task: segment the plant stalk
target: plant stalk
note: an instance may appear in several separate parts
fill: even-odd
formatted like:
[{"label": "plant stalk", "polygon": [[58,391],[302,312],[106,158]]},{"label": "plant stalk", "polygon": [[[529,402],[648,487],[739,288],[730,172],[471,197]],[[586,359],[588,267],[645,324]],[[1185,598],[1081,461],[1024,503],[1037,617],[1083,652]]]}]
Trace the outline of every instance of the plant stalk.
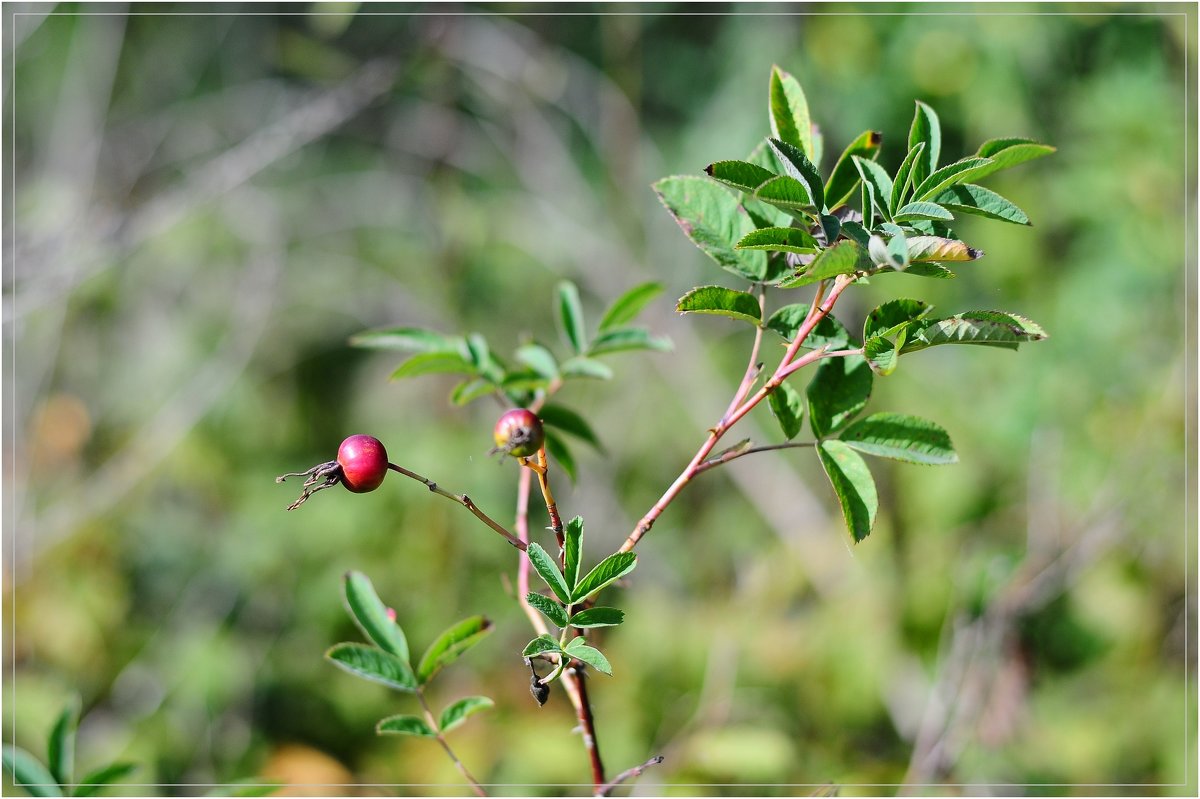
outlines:
[{"label": "plant stalk", "polygon": [[388,468],[426,485],[430,491],[461,504],[492,529],[503,537],[513,546],[521,551],[525,551],[527,545],[521,539],[514,535],[478,508],[472,500],[465,494],[455,494],[440,487],[437,483],[409,470],[389,462]]},{"label": "plant stalk", "polygon": [[422,690],[418,688],[415,692],[421,705],[425,718],[431,729],[436,730],[435,737],[451,760],[470,785],[477,796],[484,797],[489,796],[467,769],[448,744],[431,712]]}]

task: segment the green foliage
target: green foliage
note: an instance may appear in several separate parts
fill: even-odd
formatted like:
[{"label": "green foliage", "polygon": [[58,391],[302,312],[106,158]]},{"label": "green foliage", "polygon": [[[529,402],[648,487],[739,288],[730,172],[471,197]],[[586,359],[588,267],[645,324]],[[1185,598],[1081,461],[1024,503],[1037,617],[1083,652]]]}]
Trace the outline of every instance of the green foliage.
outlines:
[{"label": "green foliage", "polygon": [[582,578],[573,590],[572,601],[576,603],[583,601],[632,571],[637,566],[637,555],[631,552],[619,552],[608,556]]},{"label": "green foliage", "polygon": [[51,729],[46,743],[47,761],[45,765],[34,755],[21,747],[5,744],[2,750],[2,767],[16,785],[25,789],[32,796],[45,797],[78,796],[96,796],[113,784],[136,770],[136,764],[121,762],[108,763],[87,773],[76,783],[74,777],[76,734],[80,719],[81,701],[78,696],[72,696],[61,711]]},{"label": "green foliage", "polygon": [[461,725],[470,716],[478,712],[494,707],[494,701],[487,696],[468,696],[457,700],[443,709],[439,717],[438,724],[440,730],[443,734]]},{"label": "green foliage", "polygon": [[370,645],[348,642],[333,645],[324,655],[335,665],[353,674],[398,690],[412,692],[418,687],[418,681],[408,663],[389,653]]},{"label": "green foliage", "polygon": [[835,491],[847,527],[856,543],[866,539],[874,525],[878,509],[878,499],[873,478],[864,460],[845,443],[839,440],[825,440],[818,445],[817,450],[822,465]]},{"label": "green foliage", "polygon": [[804,405],[804,399],[797,390],[784,381],[768,396],[769,406],[787,440],[793,439],[802,429]]},{"label": "green foliage", "polygon": [[676,310],[680,313],[696,313],[720,315],[750,322],[756,325],[761,324],[761,311],[758,300],[751,294],[717,286],[701,286],[691,290],[678,300]]},{"label": "green foliage", "polygon": [[440,669],[456,660],[478,643],[492,630],[493,624],[483,616],[472,616],[453,625],[438,636],[423,654],[417,669],[417,677],[421,684],[428,683]]},{"label": "green foliage", "polygon": [[531,591],[526,596],[526,601],[549,619],[552,623],[561,628],[568,626],[568,617],[562,605],[547,597]]},{"label": "green foliage", "polygon": [[838,439],[860,452],[907,462],[931,465],[954,464],[958,459],[947,432],[940,426],[930,421],[909,415],[893,413],[875,413],[860,420],[847,427],[840,435]]},{"label": "green foliage", "polygon": [[865,407],[870,396],[873,382],[872,371],[862,356],[849,356],[841,358],[830,359],[821,363],[806,389],[810,427],[819,439],[835,432],[847,423]]},{"label": "green foliage", "polygon": [[437,732],[431,728],[425,720],[417,716],[400,714],[387,717],[379,721],[376,727],[377,734],[396,734],[420,737],[436,737]]},{"label": "green foliage", "polygon": [[659,198],[691,241],[724,269],[736,275],[754,281],[763,280],[767,275],[767,259],[763,252],[736,250],[735,244],[754,229],[748,216],[742,212],[737,199],[726,189],[705,178],[697,176],[674,176],[661,179],[653,186]]},{"label": "green foliage", "polygon": [[410,660],[407,640],[402,629],[388,614],[388,609],[378,597],[369,579],[362,572],[352,571],[344,577],[344,594],[348,611],[362,632],[376,645],[406,663]]}]

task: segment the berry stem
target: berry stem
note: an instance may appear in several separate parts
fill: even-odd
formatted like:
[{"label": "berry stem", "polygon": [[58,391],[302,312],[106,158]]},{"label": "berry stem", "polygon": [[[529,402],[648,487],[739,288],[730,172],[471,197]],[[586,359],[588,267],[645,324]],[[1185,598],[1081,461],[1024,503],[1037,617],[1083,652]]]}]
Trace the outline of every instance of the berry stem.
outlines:
[{"label": "berry stem", "polygon": [[451,748],[442,733],[429,707],[422,690],[418,688],[415,692],[421,705],[425,718],[431,729],[435,731],[435,737],[453,763],[471,786],[473,791],[477,796],[484,797],[489,796],[467,769]]},{"label": "berry stem", "polygon": [[442,488],[435,482],[416,473],[389,462],[388,468],[426,485],[430,491],[461,504],[492,529],[503,537],[513,546],[521,551],[525,551],[526,545],[521,539],[514,535],[478,508],[472,500],[465,494],[456,494]]},{"label": "berry stem", "polygon": [[652,758],[644,763],[626,770],[607,783],[601,786],[595,793],[595,797],[606,797],[616,787],[627,780],[635,778],[639,776],[650,767],[662,763],[664,758],[660,755]]}]

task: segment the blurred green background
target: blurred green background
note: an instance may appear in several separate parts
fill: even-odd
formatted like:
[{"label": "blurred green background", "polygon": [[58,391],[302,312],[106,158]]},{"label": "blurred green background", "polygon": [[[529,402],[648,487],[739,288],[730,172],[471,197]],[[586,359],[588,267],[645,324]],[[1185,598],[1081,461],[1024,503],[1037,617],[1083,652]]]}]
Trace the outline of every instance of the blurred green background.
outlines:
[{"label": "blurred green background", "polygon": [[[618,600],[629,621],[601,639],[617,676],[591,678],[601,751],[612,774],[661,753],[634,793],[796,795],[836,782],[843,794],[1196,794],[1194,583],[1193,449],[1195,268],[1186,225],[1194,195],[1194,104],[1183,78],[1195,72],[1195,6],[703,6],[571,6],[572,17],[529,6],[166,6],[5,5],[5,134],[11,147],[3,305],[6,353],[4,738],[44,755],[45,734],[71,691],[84,698],[80,766],[118,757],[142,764],[128,795],[200,794],[212,783],[259,776],[298,784],[288,793],[462,793],[457,774],[432,741],[374,736],[378,717],[413,710],[412,700],[337,671],[320,657],[329,644],[359,637],[339,602],[342,572],[365,570],[421,649],[452,620],[486,611],[497,631],[438,681],[433,702],[486,692],[498,705],[453,734],[463,761],[499,794],[586,793],[587,763],[564,695],[537,709],[518,652],[531,630],[510,594],[514,552],[459,508],[399,478],[366,496],[331,490],[289,515],[295,491],[272,478],[332,458],[345,435],[366,431],[385,441],[393,460],[470,496],[499,519],[511,521],[518,470],[487,458],[495,405],[450,406],[451,376],[388,383],[397,356],[349,348],[351,333],[393,323],[484,334],[504,354],[527,336],[557,342],[550,297],[557,280],[576,280],[591,318],[632,284],[659,279],[668,289],[643,317],[676,351],[615,357],[616,381],[568,388],[560,398],[592,419],[609,455],[578,448],[580,485],[557,481],[560,508],[587,518],[589,559],[611,551],[684,465],[724,407],[743,369],[750,334],[723,318],[677,318],[671,300],[696,284],[738,285],[687,241],[648,188],[655,179],[747,154],[768,131],[765,91],[772,62],[801,79],[831,160],[864,128],[882,129],[888,170],[900,161],[915,97],[941,113],[947,161],[970,153],[986,138],[1021,135],[1058,145],[1057,155],[1001,174],[989,184],[1028,211],[1033,229],[967,219],[957,230],[989,255],[953,280],[879,279],[838,306],[852,329],[875,303],[899,295],[927,297],[945,313],[994,307],[1030,315],[1052,338],[1018,353],[945,347],[917,355],[877,385],[870,409],[924,414],[950,430],[962,463],[937,469],[872,461],[882,502],[875,533],[852,547],[811,450],[751,457],[706,475],[669,510],[640,548],[642,564]],[[770,443],[779,436],[764,407],[747,419],[745,435]]]}]

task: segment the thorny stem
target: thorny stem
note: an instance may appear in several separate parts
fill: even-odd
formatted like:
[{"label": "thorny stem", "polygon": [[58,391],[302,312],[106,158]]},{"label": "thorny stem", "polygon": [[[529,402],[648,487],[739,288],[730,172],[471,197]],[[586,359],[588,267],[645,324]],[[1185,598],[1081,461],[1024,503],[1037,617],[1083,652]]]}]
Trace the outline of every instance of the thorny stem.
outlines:
[{"label": "thorny stem", "polygon": [[426,485],[432,492],[457,502],[465,507],[492,529],[503,537],[513,546],[523,552],[526,548],[526,543],[506,529],[478,508],[472,500],[465,494],[455,494],[440,487],[437,483],[409,470],[389,462],[388,468]]},{"label": "thorny stem", "polygon": [[448,744],[443,735],[429,707],[422,690],[418,688],[415,692],[423,710],[425,718],[431,729],[436,731],[435,737],[451,760],[470,785],[477,796],[484,797],[489,796],[477,781],[470,773]]},{"label": "thorny stem", "polygon": [[[854,275],[839,275],[828,295],[822,302],[826,285],[825,281],[819,283],[809,312],[772,376],[760,389],[722,418],[715,427],[709,429],[707,438],[682,472],[640,521],[620,548],[621,552],[630,551],[653,526],[657,519],[690,481],[702,471],[701,467],[725,433],[772,392],[789,376],[800,368],[825,357],[843,356],[861,353],[861,350],[845,350],[827,353],[823,346],[797,358],[798,352],[816,325],[829,314],[840,295],[855,279]],[[748,388],[744,379],[742,384],[737,393],[744,393],[743,389]]]},{"label": "thorny stem", "polygon": [[616,787],[627,780],[635,778],[639,776],[650,767],[656,765],[661,764],[664,760],[663,756],[659,755],[652,758],[644,763],[626,770],[615,777],[610,781],[596,790],[595,797],[605,797]]}]

